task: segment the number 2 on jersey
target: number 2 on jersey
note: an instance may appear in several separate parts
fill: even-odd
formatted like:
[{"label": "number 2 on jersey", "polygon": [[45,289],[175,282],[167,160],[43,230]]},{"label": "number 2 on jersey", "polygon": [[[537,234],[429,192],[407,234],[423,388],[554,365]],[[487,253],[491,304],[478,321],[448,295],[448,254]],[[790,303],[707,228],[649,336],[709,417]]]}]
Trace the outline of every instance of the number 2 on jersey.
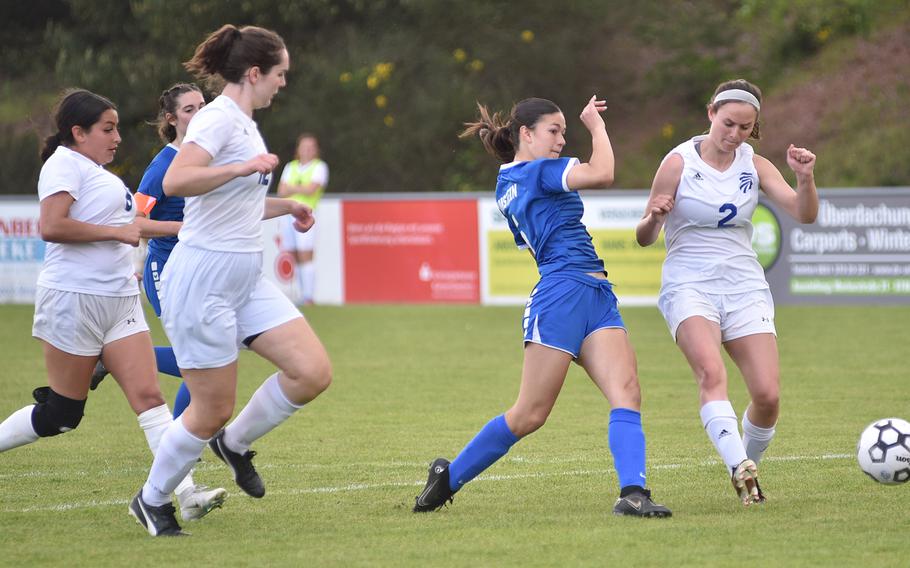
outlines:
[{"label": "number 2 on jersey", "polygon": [[727,215],[718,221],[717,228],[730,228],[735,226],[727,223],[735,217],[738,211],[736,206],[731,203],[725,203],[719,208],[719,212],[723,213],[727,212]]}]

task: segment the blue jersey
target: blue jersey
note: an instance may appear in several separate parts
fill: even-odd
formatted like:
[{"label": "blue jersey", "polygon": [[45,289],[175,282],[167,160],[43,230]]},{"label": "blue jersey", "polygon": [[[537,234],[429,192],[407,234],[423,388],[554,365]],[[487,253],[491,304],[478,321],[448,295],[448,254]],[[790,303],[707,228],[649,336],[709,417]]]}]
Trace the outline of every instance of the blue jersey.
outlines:
[{"label": "blue jersey", "polygon": [[566,180],[569,170],[579,162],[576,158],[557,158],[505,164],[500,167],[496,190],[496,199],[500,210],[505,217],[519,248],[529,248],[533,254],[541,277],[561,271],[573,271],[589,273],[604,271],[604,263],[597,255],[590,235],[581,221],[584,209],[580,196],[566,186]]},{"label": "blue jersey", "polygon": [[[178,151],[175,146],[168,143],[156,156],[147,167],[139,185],[138,193],[149,196],[148,206],[143,209],[150,219],[161,221],[183,221],[184,197],[165,196],[162,185],[163,177]],[[150,239],[148,245],[150,252],[166,259],[178,241],[177,235]]]}]

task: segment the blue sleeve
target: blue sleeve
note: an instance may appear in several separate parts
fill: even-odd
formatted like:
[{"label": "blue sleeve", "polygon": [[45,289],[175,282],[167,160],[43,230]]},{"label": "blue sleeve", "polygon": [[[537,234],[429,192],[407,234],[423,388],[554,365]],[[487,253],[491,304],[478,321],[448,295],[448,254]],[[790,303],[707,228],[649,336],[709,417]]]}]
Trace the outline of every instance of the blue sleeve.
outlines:
[{"label": "blue sleeve", "polygon": [[162,181],[170,162],[165,160],[155,159],[147,167],[141,180],[137,191],[161,201],[164,196]]},{"label": "blue sleeve", "polygon": [[551,159],[541,160],[539,176],[539,185],[542,191],[553,193],[560,193],[571,191],[567,184],[567,176],[570,169],[580,162],[577,158],[560,158],[556,159]]}]

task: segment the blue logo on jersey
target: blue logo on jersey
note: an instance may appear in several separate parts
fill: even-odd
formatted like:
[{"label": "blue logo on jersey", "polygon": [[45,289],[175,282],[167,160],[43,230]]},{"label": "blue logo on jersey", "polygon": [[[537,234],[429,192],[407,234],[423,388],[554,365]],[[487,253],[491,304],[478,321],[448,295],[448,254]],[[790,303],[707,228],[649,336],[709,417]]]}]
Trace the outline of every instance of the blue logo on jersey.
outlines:
[{"label": "blue logo on jersey", "polygon": [[696,172],[694,176],[693,175],[693,179],[700,181],[701,181],[704,179],[700,172]]},{"label": "blue logo on jersey", "polygon": [[739,177],[740,183],[739,188],[744,194],[751,190],[754,182],[752,174],[749,172],[742,172]]}]

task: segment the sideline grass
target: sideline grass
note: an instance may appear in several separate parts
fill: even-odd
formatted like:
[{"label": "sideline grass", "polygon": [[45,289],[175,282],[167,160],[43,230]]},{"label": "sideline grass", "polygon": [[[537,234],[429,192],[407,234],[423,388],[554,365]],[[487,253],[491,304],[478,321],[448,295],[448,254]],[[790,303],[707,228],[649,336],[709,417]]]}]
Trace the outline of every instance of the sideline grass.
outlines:
[{"label": "sideline grass", "polygon": [[[256,461],[268,488],[264,500],[247,499],[234,485],[228,471],[207,450],[195,476],[201,484],[226,486],[231,495],[224,508],[186,527],[194,536],[186,539],[151,539],[127,515],[127,501],[143,483],[151,459],[141,432],[115,383],[108,378],[90,398],[79,430],[0,455],[0,565],[185,566],[404,566],[433,564],[449,566],[664,565],[906,566],[910,487],[880,487],[861,474],[852,456],[860,431],[875,418],[910,414],[906,357],[910,307],[778,307],[783,382],[783,412],[776,439],[760,469],[769,504],[747,510],[739,506],[699,422],[694,382],[655,308],[623,309],[639,359],[649,457],[649,486],[675,513],[668,521],[615,518],[609,513],[618,490],[606,439],[609,406],[579,368],[573,368],[547,427],[515,446],[509,455],[464,489],[451,507],[436,514],[414,516],[409,509],[425,478],[426,463],[438,455],[452,457],[488,419],[509,407],[517,391],[521,361],[520,308],[404,306],[313,307],[306,313],[332,355],[336,381],[326,394],[256,445]],[[0,382],[0,419],[28,403],[31,389],[46,382],[39,344],[29,337],[32,307],[0,306],[0,340],[4,353]],[[242,404],[271,370],[265,361],[244,353],[238,399]],[[731,397],[739,413],[747,400],[738,374],[731,365]],[[167,398],[172,399],[178,383],[161,376]],[[149,320],[158,341],[165,340],[153,315]]]}]

